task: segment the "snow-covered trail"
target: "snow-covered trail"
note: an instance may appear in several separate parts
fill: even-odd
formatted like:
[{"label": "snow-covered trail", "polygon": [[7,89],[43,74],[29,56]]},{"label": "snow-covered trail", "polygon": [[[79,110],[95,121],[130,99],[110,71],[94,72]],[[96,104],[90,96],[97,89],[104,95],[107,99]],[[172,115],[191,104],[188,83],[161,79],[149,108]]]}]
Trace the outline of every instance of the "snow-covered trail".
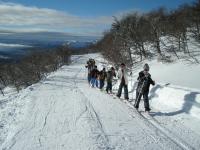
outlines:
[{"label": "snow-covered trail", "polygon": [[122,150],[137,149],[159,150],[164,149],[194,149],[189,145],[166,131],[161,125],[153,123],[136,112],[132,107],[118,99],[114,99],[109,95],[96,89],[90,88],[86,80],[86,75],[84,65],[88,58],[87,56],[83,56],[77,57],[72,64],[73,65],[63,67],[56,72],[51,74],[49,77],[40,84],[32,89],[26,99],[30,101],[29,108],[24,120],[20,125],[16,133],[13,137],[5,141],[2,146],[2,149],[21,150],[92,150],[96,150],[103,149],[107,150],[112,149]]}]

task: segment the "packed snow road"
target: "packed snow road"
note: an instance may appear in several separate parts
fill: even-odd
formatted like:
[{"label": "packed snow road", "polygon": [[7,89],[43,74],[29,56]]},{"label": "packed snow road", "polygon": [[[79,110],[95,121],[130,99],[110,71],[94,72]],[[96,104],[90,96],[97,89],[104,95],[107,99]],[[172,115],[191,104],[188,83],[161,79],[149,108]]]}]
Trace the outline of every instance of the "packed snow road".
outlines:
[{"label": "packed snow road", "polygon": [[97,89],[89,87],[86,78],[86,74],[84,66],[89,56],[86,55],[74,57],[74,62],[69,66],[64,66],[56,72],[51,74],[49,77],[36,86],[32,87],[25,98],[29,101],[29,106],[22,122],[18,126],[16,132],[1,145],[2,150],[84,150],[127,150],[142,149],[154,150],[171,149],[175,150],[184,149],[196,149],[194,147],[185,142],[188,140],[181,139],[164,127],[154,118],[147,115],[138,113],[134,108],[133,110],[131,103],[121,101]]}]

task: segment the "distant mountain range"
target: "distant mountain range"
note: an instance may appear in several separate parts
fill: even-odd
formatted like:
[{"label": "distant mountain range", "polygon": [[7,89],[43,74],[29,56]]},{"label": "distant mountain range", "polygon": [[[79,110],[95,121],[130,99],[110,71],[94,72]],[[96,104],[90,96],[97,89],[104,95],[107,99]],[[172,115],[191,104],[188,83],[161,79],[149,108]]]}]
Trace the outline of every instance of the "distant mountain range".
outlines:
[{"label": "distant mountain range", "polygon": [[7,61],[15,59],[19,59],[23,56],[27,55],[29,51],[38,50],[36,49],[41,50],[41,49],[45,50],[63,45],[68,45],[75,48],[88,46],[89,45],[97,41],[100,37],[88,36],[83,36],[71,35],[66,33],[50,32],[30,32],[20,33],[14,32],[0,31],[0,61]]}]

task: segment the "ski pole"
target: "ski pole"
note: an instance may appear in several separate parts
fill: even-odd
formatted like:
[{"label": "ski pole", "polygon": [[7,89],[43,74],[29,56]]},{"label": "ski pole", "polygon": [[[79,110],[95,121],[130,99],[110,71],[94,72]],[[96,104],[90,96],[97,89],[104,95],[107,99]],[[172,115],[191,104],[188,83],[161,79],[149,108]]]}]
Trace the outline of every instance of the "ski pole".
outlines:
[{"label": "ski pole", "polygon": [[87,72],[86,71],[87,71],[85,67],[85,77],[87,76]]},{"label": "ski pole", "polygon": [[[134,96],[134,91],[137,87],[136,86],[138,85],[138,81],[137,81],[133,83],[132,88],[132,99]],[[136,87],[136,88],[135,89],[135,87]]]},{"label": "ski pole", "polygon": [[138,100],[142,93],[142,91],[144,84],[145,80],[144,80],[140,90],[139,93],[139,95],[137,96],[135,104],[137,104]]}]

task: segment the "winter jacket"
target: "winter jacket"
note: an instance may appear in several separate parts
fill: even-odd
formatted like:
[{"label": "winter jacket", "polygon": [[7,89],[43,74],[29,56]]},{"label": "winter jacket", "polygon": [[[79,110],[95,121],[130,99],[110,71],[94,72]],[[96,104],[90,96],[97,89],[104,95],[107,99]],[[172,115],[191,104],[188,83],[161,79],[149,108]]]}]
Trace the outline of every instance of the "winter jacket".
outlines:
[{"label": "winter jacket", "polygon": [[98,69],[94,68],[91,72],[91,78],[97,78],[99,73]]},{"label": "winter jacket", "polygon": [[137,80],[139,81],[138,84],[137,88],[137,92],[143,92],[141,93],[149,92],[149,90],[150,84],[155,85],[155,83],[151,78],[151,76],[148,72],[146,76],[145,77],[144,71],[141,71],[139,74],[139,76]]},{"label": "winter jacket", "polygon": [[121,68],[118,72],[118,78],[120,79],[120,83],[123,82],[123,78],[124,76],[125,85],[128,85],[128,73],[126,69],[123,70],[123,74],[122,71],[122,70]]},{"label": "winter jacket", "polygon": [[114,74],[110,69],[107,73],[106,78],[107,78],[107,82],[112,82],[113,77],[116,77],[115,71]]},{"label": "winter jacket", "polygon": [[88,74],[90,74],[94,68],[94,65],[90,64],[89,64],[84,67],[88,68]]},{"label": "winter jacket", "polygon": [[104,81],[107,75],[106,71],[101,70],[99,73],[99,79]]}]

